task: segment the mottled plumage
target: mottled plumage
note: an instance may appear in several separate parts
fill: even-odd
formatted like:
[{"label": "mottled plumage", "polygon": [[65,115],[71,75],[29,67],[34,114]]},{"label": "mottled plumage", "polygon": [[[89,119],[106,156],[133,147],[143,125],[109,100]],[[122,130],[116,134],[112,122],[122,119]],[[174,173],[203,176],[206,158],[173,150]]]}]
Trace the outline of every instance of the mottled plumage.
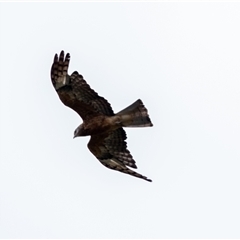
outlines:
[{"label": "mottled plumage", "polygon": [[63,103],[78,113],[84,121],[74,132],[74,137],[83,136],[91,136],[88,146],[89,149],[103,165],[111,169],[120,171],[148,181],[152,181],[144,176],[126,167],[137,168],[135,161],[127,148],[126,139],[126,134],[123,127],[143,127],[152,126],[147,110],[140,99],[118,113],[114,114],[113,110],[107,100],[100,96],[92,89],[90,87],[79,73],[75,71],[70,75],[67,73],[70,60],[70,55],[68,52],[64,58],[64,53],[62,50],[59,57],[55,55],[51,70],[51,79],[54,87]]}]

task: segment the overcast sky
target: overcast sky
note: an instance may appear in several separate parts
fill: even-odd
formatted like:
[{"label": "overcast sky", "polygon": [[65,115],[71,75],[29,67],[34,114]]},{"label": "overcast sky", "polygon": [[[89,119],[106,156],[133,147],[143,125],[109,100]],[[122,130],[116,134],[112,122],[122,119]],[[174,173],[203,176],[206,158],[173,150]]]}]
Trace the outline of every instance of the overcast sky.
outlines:
[{"label": "overcast sky", "polygon": [[[0,238],[210,238],[240,238],[240,195],[239,191],[240,177],[240,35],[240,3],[163,3],[96,3],[0,3],[0,68],[1,114],[0,207]],[[154,128],[126,129],[128,147],[137,163],[138,172],[152,179],[152,183],[104,168],[86,147],[90,137],[73,139],[73,132],[82,121],[76,113],[62,104],[51,83],[50,70],[54,55],[62,50],[71,54],[69,74],[76,70],[81,73],[93,89],[110,102],[115,112],[121,110],[140,98],[148,109]]]}]

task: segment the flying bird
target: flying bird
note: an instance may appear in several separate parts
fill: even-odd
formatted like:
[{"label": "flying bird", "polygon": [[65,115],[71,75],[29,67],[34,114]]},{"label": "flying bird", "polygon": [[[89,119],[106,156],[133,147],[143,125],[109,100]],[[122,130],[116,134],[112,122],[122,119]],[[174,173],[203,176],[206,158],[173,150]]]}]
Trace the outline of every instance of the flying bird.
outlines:
[{"label": "flying bird", "polygon": [[68,52],[65,56],[64,51],[61,51],[60,55],[55,54],[51,70],[51,77],[52,83],[60,99],[65,105],[78,113],[84,122],[77,127],[74,133],[74,137],[86,136],[90,136],[88,147],[91,152],[105,167],[125,173],[145,180],[151,182],[152,180],[128,168],[129,167],[137,169],[136,163],[127,147],[126,141],[127,137],[123,127],[148,127],[153,126],[149,117],[147,110],[140,99],[121,111],[115,114],[114,113],[110,104],[106,99],[100,96],[87,84],[82,75],[75,71],[70,75],[68,75],[68,70],[70,59],[70,55]]}]

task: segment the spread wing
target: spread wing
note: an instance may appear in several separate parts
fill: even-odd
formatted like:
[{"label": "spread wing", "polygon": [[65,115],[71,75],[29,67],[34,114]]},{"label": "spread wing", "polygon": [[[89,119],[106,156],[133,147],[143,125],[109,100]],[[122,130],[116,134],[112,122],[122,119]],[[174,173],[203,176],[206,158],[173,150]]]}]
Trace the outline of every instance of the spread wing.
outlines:
[{"label": "spread wing", "polygon": [[70,60],[70,55],[68,52],[64,58],[64,51],[61,51],[60,56],[55,55],[51,70],[51,78],[53,85],[57,92],[62,102],[67,106],[71,108],[75,111],[81,116],[83,120],[91,118],[100,114],[101,115],[113,116],[114,114],[110,104],[107,100],[100,96],[92,89],[90,87],[84,79],[82,75],[81,75],[76,71],[69,75],[67,74]]},{"label": "spread wing", "polygon": [[127,136],[123,128],[120,128],[116,130],[107,135],[101,134],[103,135],[92,135],[90,140],[88,144],[89,149],[103,165],[111,169],[119,171],[151,182],[151,180],[144,176],[126,167],[127,166],[134,168],[138,168],[137,167],[134,160],[132,156],[127,148],[126,140]]}]

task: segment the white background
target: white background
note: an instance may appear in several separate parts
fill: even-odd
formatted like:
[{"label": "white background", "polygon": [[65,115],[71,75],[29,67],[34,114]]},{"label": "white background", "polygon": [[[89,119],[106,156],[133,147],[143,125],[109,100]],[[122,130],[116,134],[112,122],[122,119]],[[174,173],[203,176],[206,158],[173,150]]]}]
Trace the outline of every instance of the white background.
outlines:
[{"label": "white background", "polygon": [[[109,3],[0,3],[0,37],[1,125],[0,200],[0,238],[195,238],[240,238],[240,173],[240,33],[240,3]],[[87,148],[88,137],[73,139],[73,131],[81,122],[79,116],[61,103],[50,81],[50,69],[54,55],[62,50],[71,54],[70,73],[76,70],[83,75],[92,88],[109,101],[116,113],[139,98],[143,101],[149,112],[154,128],[126,129],[128,137],[128,147],[137,163],[139,172],[154,180],[150,183],[103,167]]]}]

